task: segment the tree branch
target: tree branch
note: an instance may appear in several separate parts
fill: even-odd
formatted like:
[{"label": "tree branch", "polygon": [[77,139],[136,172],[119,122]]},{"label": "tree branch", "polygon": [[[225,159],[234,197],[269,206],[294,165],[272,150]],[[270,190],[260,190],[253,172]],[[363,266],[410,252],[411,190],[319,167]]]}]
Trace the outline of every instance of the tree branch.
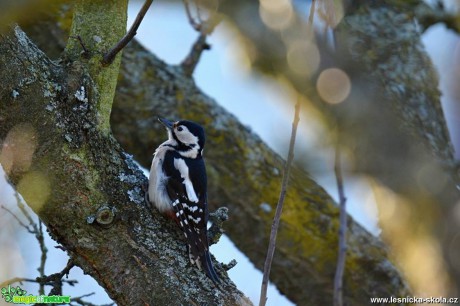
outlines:
[{"label": "tree branch", "polygon": [[96,107],[98,114],[95,122],[98,129],[107,134],[110,134],[110,116],[118,75],[121,56],[115,56],[112,64],[104,67],[101,63],[103,54],[117,43],[122,36],[126,34],[127,11],[127,6],[128,0],[98,1],[77,0],[73,6],[73,16],[70,30],[69,37],[80,37],[83,42],[84,40],[87,51],[83,57],[82,55],[80,41],[72,38],[67,40],[64,56],[67,62],[73,63],[76,66],[83,66],[90,74],[90,78],[85,82],[81,82],[78,92],[76,92],[79,102],[84,102],[85,104],[79,106],[82,111],[83,108]]},{"label": "tree branch", "polygon": [[[206,160],[209,183],[209,201],[211,210],[223,205],[229,207],[230,221],[225,224],[226,232],[239,249],[243,251],[259,269],[263,269],[272,221],[279,194],[276,188],[279,184],[284,161],[232,115],[196,87],[195,82],[158,59],[134,41],[126,48],[119,85],[113,108],[112,126],[117,139],[134,155],[136,160],[147,168],[151,162],[151,155],[146,153],[163,141],[164,129],[157,123],[156,116],[167,113],[169,117],[189,119],[203,124],[206,128],[207,142]],[[335,248],[330,247],[336,244],[338,227],[337,216],[339,211],[330,196],[303,171],[295,167],[291,171],[291,195],[285,199],[283,221],[278,233],[277,254],[273,260],[271,281],[295,303],[309,303],[306,305],[325,305],[331,302],[336,260]],[[375,295],[376,287],[382,296],[408,294],[408,289],[394,266],[388,259],[384,245],[354,222],[349,221],[349,275],[354,275],[345,282],[350,286],[345,297],[350,304],[363,305],[369,303],[367,296]]]},{"label": "tree branch", "polygon": [[[0,122],[0,139],[21,137],[21,130],[33,131],[36,146],[32,153],[34,162],[22,167],[22,154],[1,155],[2,166],[6,161],[10,166],[6,174],[9,180],[46,225],[52,237],[64,246],[74,263],[96,279],[106,290],[111,298],[119,305],[140,305],[152,300],[153,292],[155,304],[210,304],[246,305],[250,303],[228,278],[224,270],[215,264],[222,282],[217,289],[203,272],[190,265],[183,239],[175,224],[171,224],[157,213],[144,206],[141,186],[147,182],[145,177],[129,155],[125,154],[113,137],[97,127],[98,107],[79,107],[86,105],[78,94],[83,82],[90,93],[95,90],[86,69],[78,64],[59,66],[51,61],[33,44],[18,26],[11,31],[0,36],[0,78],[5,81],[0,84],[0,112],[5,119]],[[88,224],[87,218],[107,203],[116,209],[112,226],[106,228],[96,224]],[[20,94],[14,98],[9,93],[14,87]],[[28,84],[22,83],[23,79],[29,80]],[[90,94],[88,99],[96,99]],[[95,101],[88,101],[91,106]]]},{"label": "tree branch", "polygon": [[339,237],[337,264],[336,272],[334,280],[334,295],[333,302],[334,306],[343,306],[343,277],[345,269],[346,249],[347,251],[346,238],[347,222],[346,199],[344,191],[343,182],[342,172],[341,167],[341,160],[339,142],[337,141],[336,149],[335,154],[335,161],[334,170],[336,178],[339,197],[340,214]]},{"label": "tree branch", "polygon": [[[274,31],[263,22],[259,14],[259,5],[255,2],[244,0],[219,2],[219,12],[227,16],[239,30],[241,35],[252,43],[243,45],[253,55],[251,61],[253,69],[265,74],[284,77],[297,91],[305,95],[321,116],[327,130],[333,131],[339,119],[342,124],[343,145],[353,152],[351,167],[355,173],[360,173],[372,178],[408,201],[414,222],[405,230],[419,234],[422,225],[430,238],[434,237],[442,245],[444,258],[449,266],[443,271],[451,275],[456,292],[460,292],[459,256],[452,256],[452,244],[460,227],[454,216],[459,197],[458,191],[455,186],[460,180],[458,165],[454,159],[453,150],[441,105],[437,73],[422,43],[420,27],[412,19],[418,18],[417,8],[424,1],[355,1],[334,31],[339,52],[330,52],[326,42],[327,36],[316,40],[322,63],[309,84],[304,77],[293,73],[285,52],[299,40],[294,35],[291,40],[286,40],[284,33],[303,33],[306,21],[294,8],[294,15],[288,27],[282,31]],[[316,89],[317,75],[329,67],[339,67],[348,75],[352,88],[349,98],[337,107],[331,107],[322,102]],[[403,253],[412,252],[405,244]],[[387,236],[387,242],[391,242],[394,237]],[[438,184],[433,189],[433,182],[443,182]],[[424,179],[420,181],[422,171]],[[414,81],[413,75],[419,77]]]},{"label": "tree branch", "polygon": [[103,56],[102,65],[110,65],[113,61],[118,53],[132,40],[137,33],[137,31],[144,17],[147,12],[153,1],[154,0],[146,0],[143,5],[131,27],[122,39],[111,49]]},{"label": "tree branch", "polygon": [[[23,227],[30,233],[34,235],[38,242],[41,253],[40,264],[37,270],[39,273],[39,278],[45,277],[45,267],[47,256],[47,248],[44,241],[44,237],[42,227],[42,223],[39,218],[38,223],[34,222],[32,218],[26,209],[24,204],[22,201],[18,192],[15,192],[15,196],[17,204],[22,213],[27,219],[29,221],[29,225],[25,225],[14,213],[7,208],[2,205],[2,208],[8,212],[17,220],[19,224]],[[37,281],[39,284],[39,295],[44,295],[44,287],[46,282]]]},{"label": "tree branch", "polygon": [[190,24],[200,35],[194,43],[189,53],[186,57],[181,64],[182,69],[185,75],[191,77],[198,63],[202,53],[205,50],[209,50],[211,47],[206,41],[207,36],[211,33],[217,24],[218,23],[212,23],[210,18],[206,21],[202,21],[200,13],[200,8],[197,4],[197,8],[198,22],[192,15],[189,5],[189,0],[183,0],[184,5],[187,16]]},{"label": "tree branch", "polygon": [[259,304],[261,306],[266,305],[267,297],[267,291],[270,272],[274,253],[276,246],[276,240],[283,207],[285,197],[289,180],[291,166],[294,155],[294,148],[296,137],[298,123],[300,119],[300,97],[296,104],[294,117],[292,127],[288,156],[283,172],[283,176],[280,194],[276,209],[275,215],[272,226],[267,254],[264,266],[263,278],[261,288],[261,292]]},{"label": "tree branch", "polygon": [[[201,32],[203,29],[203,22],[200,17],[199,15],[198,18],[199,19],[198,23],[192,15],[189,5],[189,0],[183,0],[184,5],[187,17],[191,26],[198,32]],[[199,13],[200,8],[197,5],[197,12]]]},{"label": "tree branch", "polygon": [[202,53],[204,50],[208,50],[212,47],[206,42],[207,35],[202,33],[201,33],[193,45],[189,53],[186,58],[182,61],[181,66],[183,70],[185,75],[189,76],[193,76],[192,75],[198,63]]},{"label": "tree branch", "polygon": [[[209,180],[209,200],[213,210],[224,204],[230,208],[230,222],[226,222],[226,231],[232,240],[251,260],[259,269],[263,268],[268,237],[273,217],[274,206],[280,194],[274,190],[279,184],[280,173],[284,163],[280,157],[263,144],[261,140],[200,90],[192,80],[186,78],[173,67],[166,65],[134,41],[124,51],[124,60],[112,118],[112,128],[125,148],[135,155],[136,159],[147,168],[151,163],[151,155],[146,153],[163,141],[164,129],[155,121],[159,111],[172,117],[191,119],[204,124],[208,135],[208,149],[206,155]],[[291,195],[286,198],[284,206],[283,225],[280,229],[276,252],[283,255],[274,257],[272,268],[272,280],[292,301],[309,305],[325,305],[331,303],[336,260],[335,248],[330,247],[336,244],[338,227],[337,217],[338,211],[331,197],[304,172],[294,167],[291,174]],[[345,301],[352,305],[365,305],[369,303],[369,296],[404,296],[410,293],[394,265],[389,261],[386,249],[380,240],[369,234],[353,221],[348,220],[349,248],[347,262]],[[45,37],[41,44],[46,48],[48,40],[59,41],[60,36]],[[255,43],[266,35],[254,38]],[[56,31],[46,31],[53,36]],[[165,232],[160,228],[153,232]],[[247,233],[259,233],[253,236]],[[95,213],[95,209],[87,214]]]}]

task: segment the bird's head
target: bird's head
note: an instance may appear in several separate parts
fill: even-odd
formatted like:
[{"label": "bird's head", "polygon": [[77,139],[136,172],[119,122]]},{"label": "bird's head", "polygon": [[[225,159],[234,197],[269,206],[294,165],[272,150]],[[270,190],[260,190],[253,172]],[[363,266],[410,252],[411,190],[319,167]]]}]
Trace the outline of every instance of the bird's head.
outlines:
[{"label": "bird's head", "polygon": [[193,122],[185,120],[182,120],[174,122],[168,120],[164,118],[157,118],[166,128],[168,132],[168,137],[180,154],[186,157],[195,158],[201,155],[205,144],[205,135],[203,127]]}]

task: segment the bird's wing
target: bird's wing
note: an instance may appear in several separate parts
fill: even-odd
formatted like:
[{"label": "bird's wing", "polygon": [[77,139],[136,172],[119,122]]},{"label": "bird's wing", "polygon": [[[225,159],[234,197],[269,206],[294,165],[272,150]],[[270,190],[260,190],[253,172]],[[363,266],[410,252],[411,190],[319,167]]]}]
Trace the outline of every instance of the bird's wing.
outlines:
[{"label": "bird's wing", "polygon": [[184,159],[177,154],[171,152],[165,156],[164,166],[168,179],[166,183],[167,192],[172,202],[172,206],[180,226],[183,231],[187,241],[190,260],[192,264],[196,264],[200,269],[203,268],[208,276],[215,282],[219,282],[218,277],[213,267],[209,252],[209,247],[207,237],[207,229],[208,213],[207,209],[206,180],[204,161],[201,159]]}]

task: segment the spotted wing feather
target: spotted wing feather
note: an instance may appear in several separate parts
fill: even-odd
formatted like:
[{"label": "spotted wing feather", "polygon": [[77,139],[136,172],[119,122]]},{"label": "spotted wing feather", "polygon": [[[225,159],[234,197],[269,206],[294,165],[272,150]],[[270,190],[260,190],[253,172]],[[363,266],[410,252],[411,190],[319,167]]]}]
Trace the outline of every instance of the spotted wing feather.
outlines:
[{"label": "spotted wing feather", "polygon": [[[206,185],[206,175],[204,161],[201,159],[185,159],[188,170],[188,178],[193,186],[198,201],[191,201],[188,196],[186,184],[185,180],[182,176],[180,171],[177,167],[177,158],[184,158],[173,152],[169,152],[165,157],[164,166],[168,180],[166,184],[167,191],[169,196],[172,201],[172,205],[180,226],[186,238],[191,263],[197,265],[200,269],[204,269],[206,273],[214,282],[218,283],[219,279],[213,267],[209,252],[209,247],[207,237],[207,223],[208,219]],[[173,167],[174,163],[174,159],[176,159],[176,166]],[[205,177],[198,177],[203,174]],[[167,169],[173,169],[168,172]]]}]

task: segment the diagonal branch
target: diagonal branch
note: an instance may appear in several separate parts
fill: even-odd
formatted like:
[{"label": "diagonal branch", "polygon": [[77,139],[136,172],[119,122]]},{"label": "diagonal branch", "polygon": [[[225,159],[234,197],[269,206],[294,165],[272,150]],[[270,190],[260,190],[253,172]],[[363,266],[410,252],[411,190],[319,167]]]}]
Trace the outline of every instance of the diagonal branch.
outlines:
[{"label": "diagonal branch", "polygon": [[[19,217],[6,207],[2,206],[2,208],[8,212],[17,220],[20,225],[26,229],[29,233],[34,234],[39,244],[40,249],[41,253],[40,264],[37,269],[39,273],[39,277],[45,277],[45,267],[47,256],[47,248],[45,244],[43,232],[42,223],[40,219],[38,220],[38,224],[34,221],[29,213],[26,208],[17,190],[14,195],[16,199],[17,205],[21,211],[28,221],[30,225],[27,225],[21,221]],[[45,284],[39,281],[39,294],[42,295],[44,294],[44,288]]]},{"label": "diagonal branch", "polygon": [[20,220],[11,210],[6,207],[2,205],[2,209],[3,209],[12,215],[15,220],[30,233],[34,234],[34,229],[29,227],[29,225],[27,225]]},{"label": "diagonal branch", "polygon": [[343,278],[345,269],[346,249],[347,251],[346,239],[347,223],[346,200],[343,184],[343,180],[341,168],[341,164],[340,149],[339,144],[337,141],[335,156],[335,165],[334,167],[338,190],[339,197],[340,213],[339,237],[338,254],[337,265],[335,277],[334,282],[334,292],[333,301],[334,306],[343,306]]},{"label": "diagonal branch", "polygon": [[121,40],[110,50],[104,55],[102,62],[103,65],[110,65],[113,61],[118,53],[132,40],[137,33],[137,31],[144,17],[153,1],[154,0],[146,0],[144,4],[138,14],[133,24],[129,30]]},{"label": "diagonal branch", "polygon": [[[36,132],[37,145],[33,161],[29,168],[19,167],[17,160],[12,160],[12,166],[7,174],[8,178],[43,221],[52,237],[64,246],[75,264],[98,281],[118,305],[142,305],[152,300],[152,292],[156,292],[153,303],[157,305],[169,304],[172,296],[177,304],[214,305],[218,304],[233,305],[250,304],[249,300],[240,292],[217,263],[216,267],[222,275],[220,288],[210,287],[210,281],[204,273],[191,265],[184,246],[183,236],[177,232],[175,224],[171,224],[145,206],[141,187],[147,180],[130,155],[126,154],[112,135],[94,125],[102,110],[96,107],[87,109],[83,112],[75,112],[74,104],[63,101],[74,101],[83,81],[89,79],[89,70],[82,67],[75,69],[53,63],[29,39],[18,26],[7,33],[0,35],[0,75],[9,72],[11,76],[0,85],[0,91],[16,88],[21,93],[20,98],[23,102],[31,101],[35,103],[14,104],[14,98],[10,94],[0,102],[0,112],[4,120],[0,121],[0,139],[5,139],[16,126],[30,122],[30,128]],[[116,208],[112,226],[107,228],[88,223],[88,217],[107,204],[111,207]],[[48,193],[37,196],[37,185],[47,187]],[[87,82],[86,88],[89,93],[98,91],[93,83]],[[41,88],[50,88],[50,96],[37,95]],[[27,86],[18,86],[24,78],[33,80]],[[92,95],[93,103],[101,102],[99,95]],[[50,99],[54,110],[49,111]],[[36,78],[38,72],[42,77]],[[82,12],[89,8],[83,7]]]},{"label": "diagonal branch", "polygon": [[292,127],[290,143],[287,161],[286,161],[283,173],[282,185],[280,194],[272,226],[268,250],[264,267],[263,281],[262,281],[260,301],[259,302],[259,306],[263,306],[266,304],[268,283],[273,257],[276,245],[276,238],[280,221],[283,205],[287,189],[289,178],[291,165],[293,160],[294,154],[294,148],[296,137],[298,123],[300,119],[299,115],[300,111],[300,96],[295,106],[295,113],[293,122]]},{"label": "diagonal branch", "polygon": [[210,45],[206,41],[207,36],[211,33],[217,24],[217,23],[211,21],[211,18],[205,21],[201,19],[200,8],[197,4],[197,20],[193,17],[190,9],[188,0],[183,0],[184,5],[187,17],[191,26],[200,34],[196,41],[194,43],[189,53],[183,61],[182,60],[181,66],[185,75],[190,77],[193,73],[198,63],[202,53],[205,50],[210,50]]},{"label": "diagonal branch", "polygon": [[181,66],[183,70],[185,75],[190,76],[192,75],[198,63],[202,53],[204,50],[208,50],[211,48],[210,46],[206,41],[207,36],[205,34],[201,33],[193,45],[189,53],[183,61],[182,60]]},{"label": "diagonal branch", "polygon": [[203,29],[203,22],[201,19],[199,11],[200,11],[198,5],[197,7],[198,23],[192,15],[189,4],[189,1],[187,0],[183,0],[184,5],[187,17],[191,25],[197,32],[201,32]]}]

